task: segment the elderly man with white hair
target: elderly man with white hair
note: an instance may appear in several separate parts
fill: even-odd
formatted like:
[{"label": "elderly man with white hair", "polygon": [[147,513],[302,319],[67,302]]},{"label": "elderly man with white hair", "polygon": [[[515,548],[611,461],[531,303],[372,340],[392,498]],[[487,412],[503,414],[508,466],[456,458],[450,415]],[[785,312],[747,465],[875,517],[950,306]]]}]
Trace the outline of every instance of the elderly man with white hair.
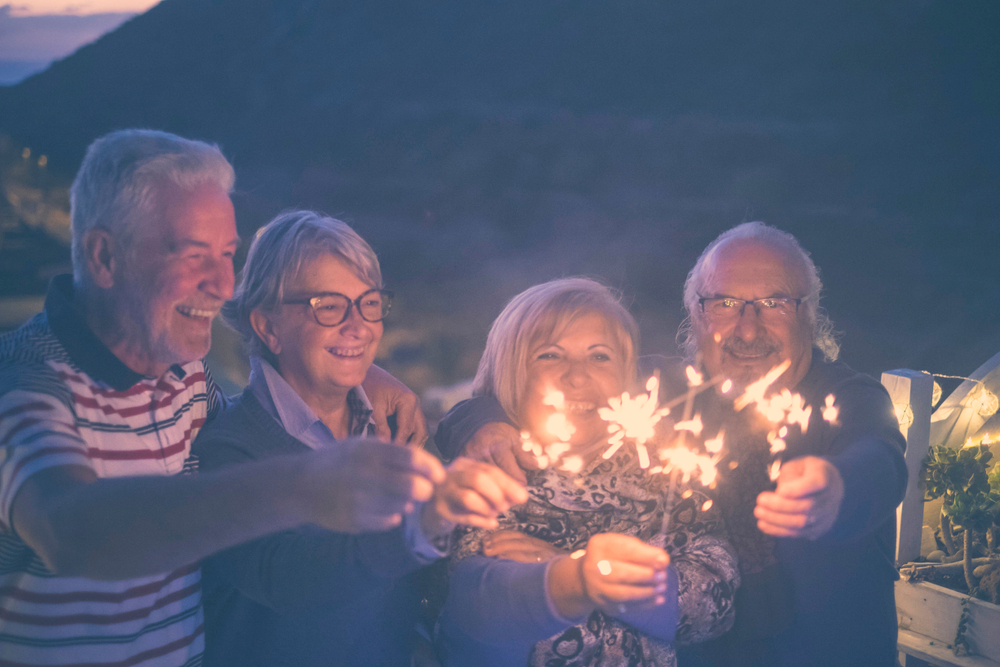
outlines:
[{"label": "elderly man with white hair", "polygon": [[[888,394],[878,382],[836,361],[839,348],[819,303],[821,285],[815,265],[793,236],[755,221],[727,230],[707,247],[686,280],[684,302],[689,317],[679,335],[688,359],[663,367],[667,393],[684,389],[683,363],[699,363],[709,376],[731,378],[737,390],[727,395],[705,391],[694,404],[703,419],[705,434],[725,433],[726,459],[721,463],[717,502],[740,562],[742,586],[737,595],[734,629],[716,641],[679,652],[679,665],[887,666],[896,664],[896,623],[893,583],[897,576],[893,561],[895,537],[894,509],[904,496],[907,475],[903,455],[904,444]],[[525,467],[532,464],[520,449],[520,439],[490,399],[478,397],[456,407],[438,430],[437,443],[446,456],[465,446],[465,454],[494,461],[516,476],[510,462],[519,458]],[[735,410],[732,395],[778,366],[786,366],[769,391],[791,390],[813,408],[806,428],[792,425],[787,434],[780,475],[775,486],[767,475],[772,456],[767,438],[770,427],[754,409]],[[823,419],[829,400],[838,413],[834,420]]]},{"label": "elderly man with white hair", "polygon": [[112,133],[92,143],[71,189],[74,274],[54,278],[42,312],[19,329],[0,338],[0,665],[201,665],[203,634],[199,560],[214,552],[273,532],[310,524],[345,532],[384,530],[397,526],[417,502],[427,501],[446,476],[438,461],[424,451],[370,439],[349,451],[316,451],[210,474],[182,475],[194,435],[219,411],[221,399],[201,360],[210,348],[211,321],[234,290],[233,257],[239,240],[229,193],[235,180],[232,168],[216,147],[156,131],[130,130]]}]

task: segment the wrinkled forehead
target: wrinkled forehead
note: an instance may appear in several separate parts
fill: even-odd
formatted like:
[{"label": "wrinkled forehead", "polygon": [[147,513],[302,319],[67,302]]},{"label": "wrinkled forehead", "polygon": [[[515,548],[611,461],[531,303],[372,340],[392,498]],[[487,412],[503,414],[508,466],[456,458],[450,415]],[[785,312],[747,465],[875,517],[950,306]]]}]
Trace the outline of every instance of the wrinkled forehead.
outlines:
[{"label": "wrinkled forehead", "polygon": [[806,270],[801,257],[789,250],[756,240],[736,239],[718,248],[710,262],[702,290],[703,296],[723,295],[749,299],[773,296],[804,297],[807,291]]}]

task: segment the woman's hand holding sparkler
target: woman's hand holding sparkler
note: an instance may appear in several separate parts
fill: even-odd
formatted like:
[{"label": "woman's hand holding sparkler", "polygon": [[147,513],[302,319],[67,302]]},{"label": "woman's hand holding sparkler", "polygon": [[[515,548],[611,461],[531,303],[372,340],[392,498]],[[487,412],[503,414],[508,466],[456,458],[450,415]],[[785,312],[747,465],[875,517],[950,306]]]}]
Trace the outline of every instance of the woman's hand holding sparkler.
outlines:
[{"label": "woman's hand holding sparkler", "polygon": [[520,432],[511,425],[501,422],[491,422],[481,427],[467,443],[464,452],[467,457],[494,465],[502,470],[512,478],[522,484],[526,483],[525,470],[539,470],[539,465],[536,456],[523,450]]},{"label": "woman's hand holding sparkler", "polygon": [[496,531],[483,539],[483,555],[487,556],[512,560],[523,563],[535,563],[546,562],[559,556],[566,555],[567,551],[560,549],[540,539],[529,536],[514,530]]},{"label": "woman's hand holding sparkler", "polygon": [[611,616],[618,616],[631,610],[664,604],[667,587],[667,567],[671,559],[667,552],[631,536],[612,533],[603,533],[590,537],[586,550],[555,559],[549,572],[550,594],[559,613],[567,618],[583,618],[596,608]]},{"label": "woman's hand holding sparkler", "polygon": [[524,487],[495,466],[459,456],[446,470],[444,481],[436,485],[432,499],[423,506],[421,513],[421,528],[428,539],[447,534],[458,524],[463,524],[488,529],[497,527],[497,516],[507,511],[511,506],[527,502],[528,495]]},{"label": "woman's hand holding sparkler", "polygon": [[836,467],[825,459],[813,455],[787,461],[781,467],[775,491],[759,494],[754,512],[760,531],[778,537],[795,537],[816,539],[827,533],[836,521],[844,495],[844,483]]}]

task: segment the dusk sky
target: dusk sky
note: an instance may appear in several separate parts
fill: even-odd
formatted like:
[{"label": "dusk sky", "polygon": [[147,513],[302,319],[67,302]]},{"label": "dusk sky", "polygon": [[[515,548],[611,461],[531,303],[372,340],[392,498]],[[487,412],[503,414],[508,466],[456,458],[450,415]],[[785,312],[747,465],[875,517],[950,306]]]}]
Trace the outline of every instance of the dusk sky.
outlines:
[{"label": "dusk sky", "polygon": [[54,60],[64,57],[116,27],[129,18],[148,9],[159,0],[96,0],[77,2],[62,0],[29,0],[25,2],[0,5],[0,85],[11,85],[43,69]]}]

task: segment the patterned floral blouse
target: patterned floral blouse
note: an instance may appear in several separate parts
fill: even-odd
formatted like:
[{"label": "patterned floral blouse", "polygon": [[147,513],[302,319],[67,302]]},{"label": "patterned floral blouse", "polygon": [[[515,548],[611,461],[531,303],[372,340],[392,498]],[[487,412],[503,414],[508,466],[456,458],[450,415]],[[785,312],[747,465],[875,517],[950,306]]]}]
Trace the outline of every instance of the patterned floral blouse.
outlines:
[{"label": "patterned floral blouse", "polygon": [[[501,517],[498,530],[516,530],[569,552],[585,547],[592,535],[611,532],[632,536],[668,550],[678,578],[678,621],[674,642],[684,644],[702,642],[726,632],[733,623],[733,598],[740,581],[736,559],[725,536],[722,521],[701,486],[684,487],[678,483],[669,507],[671,518],[664,535],[663,527],[670,479],[668,475],[652,475],[639,468],[633,455],[625,447],[608,461],[599,457],[579,473],[567,473],[551,468],[527,473],[530,499]],[[645,633],[596,609],[585,621],[533,646],[527,664],[540,667],[608,667],[648,665],[671,667],[677,664],[673,644]],[[454,542],[452,565],[471,556],[482,555],[482,541],[489,531],[469,529]]]}]

